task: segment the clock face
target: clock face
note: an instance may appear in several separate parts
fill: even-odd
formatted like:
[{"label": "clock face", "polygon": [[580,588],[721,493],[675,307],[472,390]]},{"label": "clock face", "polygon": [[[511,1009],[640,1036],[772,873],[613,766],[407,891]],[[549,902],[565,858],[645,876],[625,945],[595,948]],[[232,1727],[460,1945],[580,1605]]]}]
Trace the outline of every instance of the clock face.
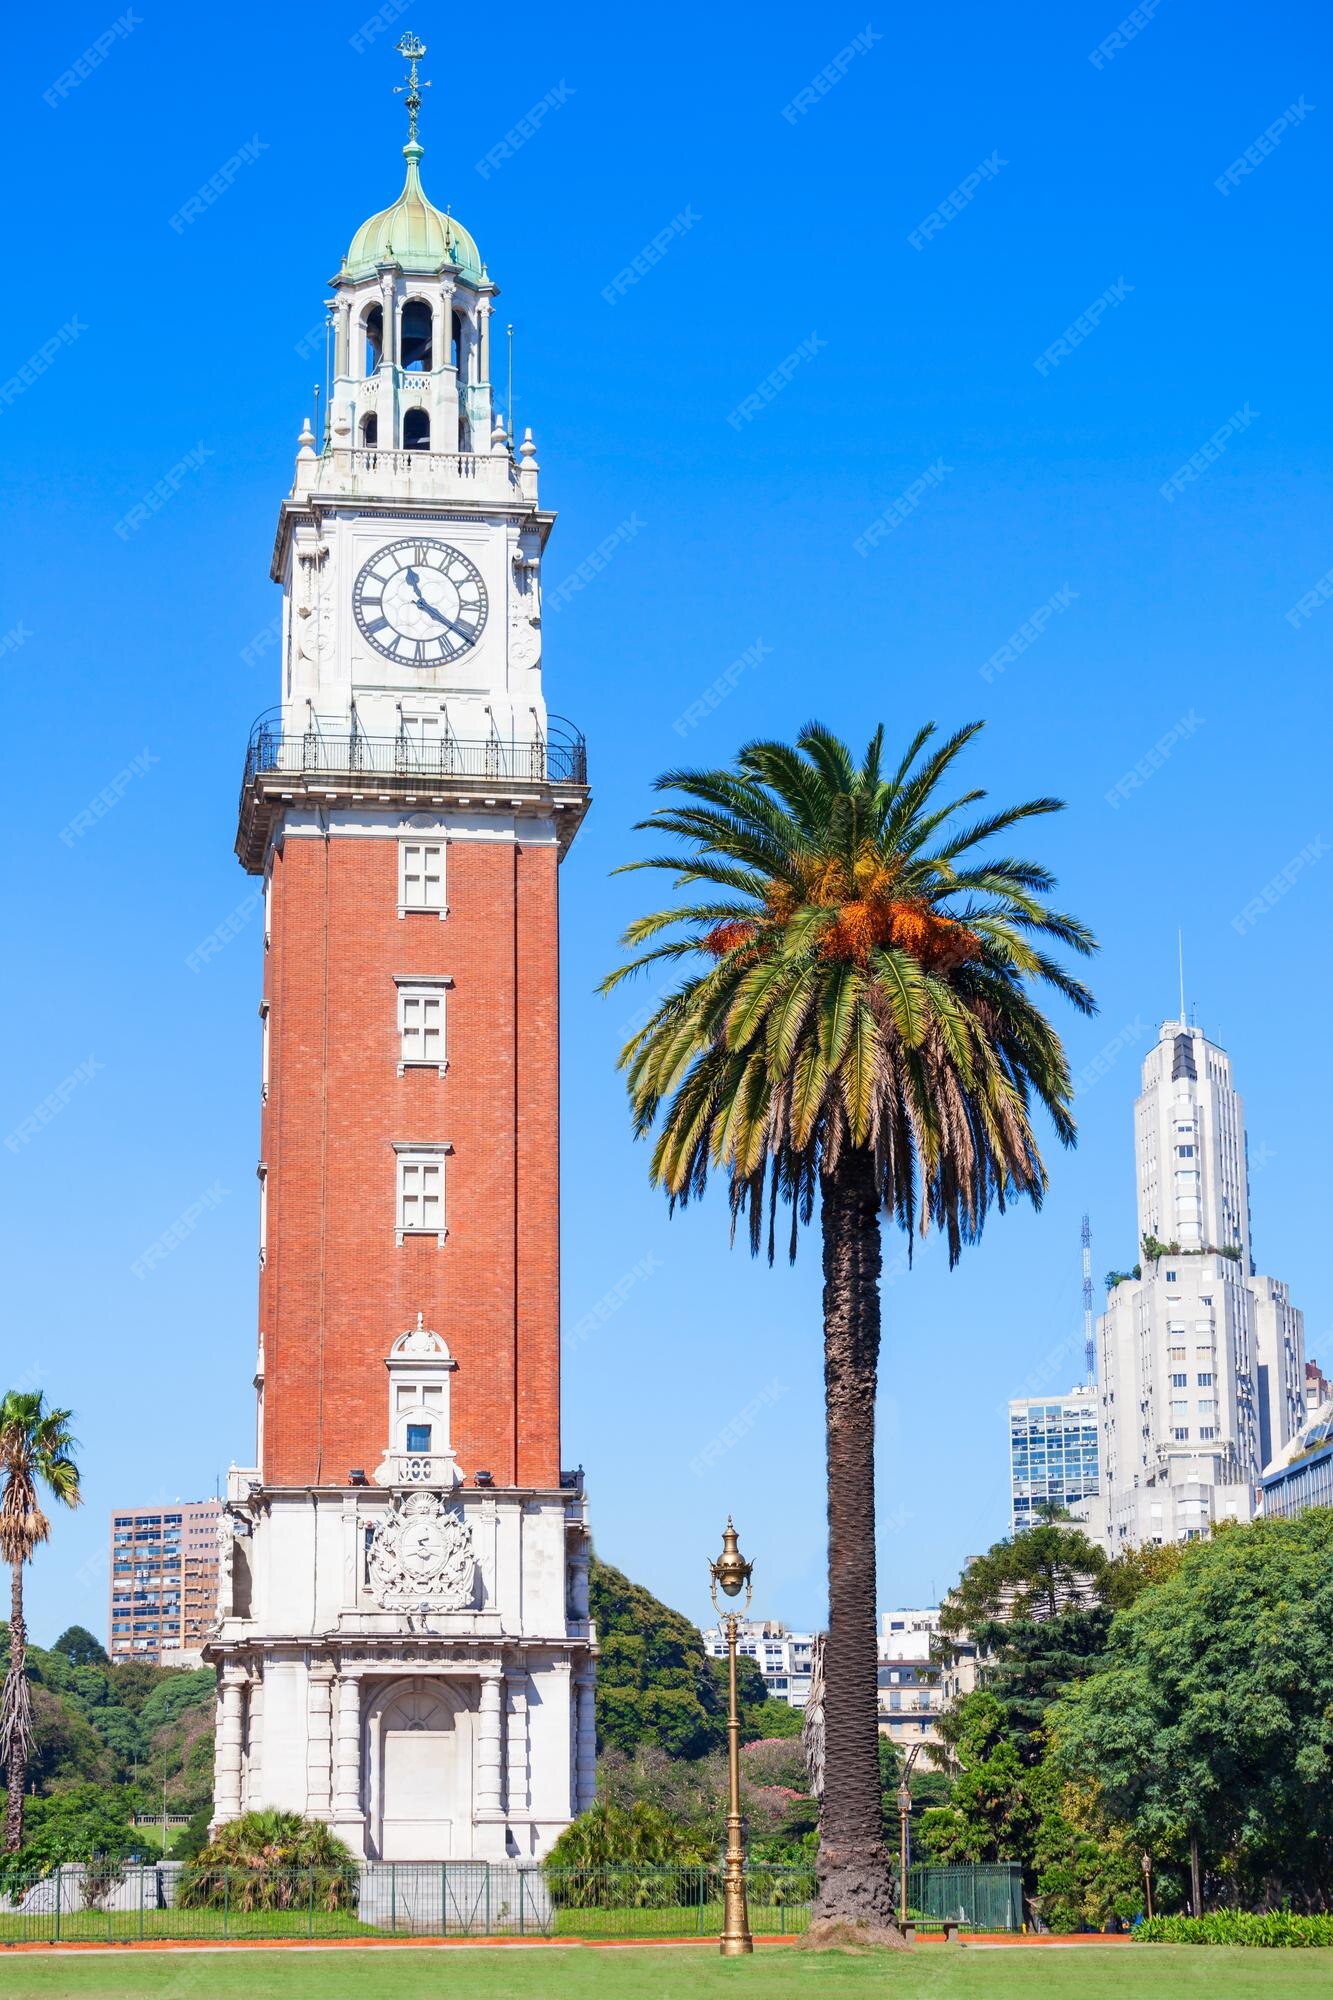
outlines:
[{"label": "clock face", "polygon": [[486,589],[477,567],[461,552],[438,540],[414,538],[388,544],[365,562],[354,583],[353,606],[358,627],[371,645],[386,658],[401,666],[427,668],[454,661],[474,647],[484,628],[488,609]]}]

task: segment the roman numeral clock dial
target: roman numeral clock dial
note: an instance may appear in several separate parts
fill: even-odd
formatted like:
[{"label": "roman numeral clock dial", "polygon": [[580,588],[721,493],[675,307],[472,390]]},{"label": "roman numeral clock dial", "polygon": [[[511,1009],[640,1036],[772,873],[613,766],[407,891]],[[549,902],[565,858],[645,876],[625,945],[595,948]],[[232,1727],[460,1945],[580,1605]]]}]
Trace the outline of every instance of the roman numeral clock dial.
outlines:
[{"label": "roman numeral clock dial", "polygon": [[388,544],[365,562],[352,589],[354,616],[364,638],[382,655],[402,667],[429,668],[455,661],[477,644],[485,625],[488,608],[486,588],[478,569],[463,553],[440,541],[414,538]]}]

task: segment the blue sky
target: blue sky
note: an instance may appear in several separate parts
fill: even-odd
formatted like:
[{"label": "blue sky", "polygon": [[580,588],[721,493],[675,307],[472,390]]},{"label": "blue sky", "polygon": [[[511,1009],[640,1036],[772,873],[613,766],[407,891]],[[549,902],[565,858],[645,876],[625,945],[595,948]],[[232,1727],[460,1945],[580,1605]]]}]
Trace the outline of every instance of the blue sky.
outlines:
[{"label": "blue sky", "polygon": [[[321,359],[325,285],[359,222],[398,192],[403,118],[393,43],[408,25],[427,40],[424,185],[477,236],[515,329],[515,418],[537,432],[545,502],[559,509],[547,590],[629,521],[604,570],[546,622],[547,699],[587,731],[596,805],[564,870],[565,1329],[565,1460],[586,1464],[600,1551],[694,1616],[707,1612],[706,1563],[730,1508],[756,1561],[756,1610],[805,1623],[823,1615],[822,1453],[817,1241],[790,1272],[730,1251],[721,1199],[669,1221],[630,1138],[614,1057],[637,1000],[592,993],[646,884],[613,878],[657,772],[820,717],[852,739],[986,717],[966,773],[1001,799],[1055,791],[1070,807],[1029,841],[1101,940],[1096,1021],[1060,1017],[1083,1088],[1078,1152],[1054,1158],[1046,1208],[999,1217],[952,1275],[931,1246],[885,1287],[880,1462],[882,1604],[931,1599],[1006,1526],[1006,1396],[1073,1377],[1079,1337],[1079,1216],[1092,1213],[1096,1275],[1134,1256],[1131,1115],[1140,1055],[1176,1002],[1176,927],[1184,929],[1187,997],[1232,1055],[1249,1114],[1256,1254],[1305,1308],[1309,1351],[1333,1363],[1324,1219],[1330,1075],[1319,1025],[1329,984],[1327,736],[1333,537],[1329,524],[1328,22],[1316,7],[1150,2],[1114,43],[1121,3],[832,14],[796,8],[515,10],[481,43],[426,6],[378,28],[369,8],[261,9],[189,12],[20,14],[9,32],[10,273],[0,384],[6,514],[0,654],[10,745],[4,1134],[64,1098],[0,1158],[5,1373],[77,1408],[88,1503],[33,1567],[33,1633],[104,1623],[106,1514],[111,1505],[204,1493],[252,1440],[260,939],[231,843],[248,724],[277,697],[270,538]],[[193,1209],[173,1253],[140,1278],[131,1266]],[[197,973],[187,955],[229,917],[235,937]],[[219,197],[184,208],[231,161]],[[169,476],[168,502],[130,515]]]}]

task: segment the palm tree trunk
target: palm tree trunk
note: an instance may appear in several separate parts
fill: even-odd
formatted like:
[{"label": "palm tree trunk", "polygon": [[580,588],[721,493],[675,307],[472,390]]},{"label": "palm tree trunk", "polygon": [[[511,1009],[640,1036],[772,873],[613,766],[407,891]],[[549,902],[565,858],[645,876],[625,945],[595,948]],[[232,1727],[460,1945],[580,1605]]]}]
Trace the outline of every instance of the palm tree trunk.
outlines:
[{"label": "palm tree trunk", "polygon": [[0,1708],[6,1747],[6,1780],[7,1788],[5,1852],[17,1852],[23,1842],[24,1798],[30,1742],[30,1700],[26,1675],[26,1629],[24,1616],[22,1561],[11,1564],[11,1612],[9,1626],[9,1661]]},{"label": "palm tree trunk", "polygon": [[889,1858],[883,1835],[878,1749],[874,1425],[880,1326],[878,1280],[881,1267],[879,1205],[873,1157],[868,1150],[847,1147],[821,1183],[829,1551],[828,1562],[829,1620],[824,1704],[825,1758],[815,1919],[893,1930],[894,1916]]}]

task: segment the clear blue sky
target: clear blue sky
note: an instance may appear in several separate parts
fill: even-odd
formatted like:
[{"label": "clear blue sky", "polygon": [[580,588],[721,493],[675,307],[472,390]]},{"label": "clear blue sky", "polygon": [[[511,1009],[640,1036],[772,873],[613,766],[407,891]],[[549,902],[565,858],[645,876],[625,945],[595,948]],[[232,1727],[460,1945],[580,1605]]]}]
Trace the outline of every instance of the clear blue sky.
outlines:
[{"label": "clear blue sky", "polygon": [[[1286,617],[1330,573],[1329,24],[1319,8],[1166,1],[1096,64],[1121,0],[1016,10],[603,9],[491,11],[484,37],[440,7],[406,13],[361,52],[359,7],[237,7],[137,14],[113,40],[109,6],[17,15],[8,34],[9,270],[0,383],[6,514],[0,654],[9,742],[5,1134],[71,1078],[64,1108],[0,1161],[5,1373],[76,1407],[88,1503],[33,1568],[34,1635],[104,1622],[106,1512],[113,1504],[203,1493],[252,1439],[260,942],[254,916],[201,972],[186,957],[250,892],[230,850],[247,727],[277,696],[275,653],[242,657],[278,609],[267,568],[277,507],[323,357],[299,352],[356,225],[398,192],[403,118],[391,45],[408,25],[428,41],[424,184],[476,234],[516,329],[516,421],[535,426],[546,502],[559,510],[548,591],[623,521],[643,525],[546,626],[548,700],[587,730],[596,804],[564,872],[565,1328],[639,1270],[621,1306],[567,1355],[564,1454],[587,1467],[600,1551],[696,1617],[727,1509],[756,1560],[756,1610],[806,1623],[823,1615],[818,1243],[788,1272],[730,1251],[720,1199],[670,1222],[630,1138],[614,1056],[635,1001],[593,996],[645,884],[612,879],[657,772],[820,717],[852,738],[987,717],[968,772],[1002,798],[1056,791],[1071,806],[1032,840],[1101,940],[1098,1020],[1062,1019],[1077,1070],[1122,1047],[1080,1101],[1080,1148],[1055,1158],[1045,1211],[1000,1217],[953,1275],[930,1250],[885,1289],[880,1471],[882,1604],[930,1598],[1006,1526],[1006,1396],[1072,1376],[1079,1333],[1079,1215],[1092,1212],[1096,1275],[1134,1256],[1131,1114],[1141,1052],[1175,1002],[1177,925],[1201,1022],[1231,1050],[1249,1114],[1256,1251],[1305,1309],[1309,1351],[1333,1363],[1326,1229],[1329,941],[1328,673],[1333,602]],[[731,689],[684,737],[672,724],[759,641]],[[658,261],[608,304],[603,289],[681,215]],[[1232,919],[1312,845],[1290,889],[1239,931]],[[143,1278],[132,1264],[197,1203],[196,1226]],[[1052,599],[1045,631],[987,679],[984,665]],[[485,174],[475,166],[545,100],[538,130]],[[182,463],[170,501],[118,535],[130,508]],[[238,155],[226,192],[174,228],[184,203]],[[728,422],[805,345],[785,387]],[[758,1397],[742,1437],[711,1458],[709,1444]],[[1160,490],[1230,422],[1196,477]],[[865,555],[853,542],[916,488]],[[75,820],[109,786],[115,809]]]}]

